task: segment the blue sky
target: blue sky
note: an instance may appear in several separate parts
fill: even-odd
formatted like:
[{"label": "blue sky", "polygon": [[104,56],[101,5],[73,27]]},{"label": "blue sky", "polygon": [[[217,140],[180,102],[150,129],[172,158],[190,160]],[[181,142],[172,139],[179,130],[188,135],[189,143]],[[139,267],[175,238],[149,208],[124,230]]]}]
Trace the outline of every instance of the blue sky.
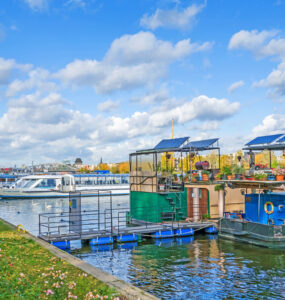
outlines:
[{"label": "blue sky", "polygon": [[132,0],[12,0],[0,2],[0,134],[1,148],[0,165],[36,162],[52,162],[67,159],[73,160],[80,155],[85,163],[96,163],[102,158],[110,163],[128,159],[128,153],[137,149],[153,147],[160,139],[171,136],[171,122],[173,118],[175,136],[190,136],[192,140],[215,137],[221,137],[222,152],[226,153],[240,149],[247,140],[257,135],[285,132],[285,1],[242,1],[214,0],[210,1]]}]

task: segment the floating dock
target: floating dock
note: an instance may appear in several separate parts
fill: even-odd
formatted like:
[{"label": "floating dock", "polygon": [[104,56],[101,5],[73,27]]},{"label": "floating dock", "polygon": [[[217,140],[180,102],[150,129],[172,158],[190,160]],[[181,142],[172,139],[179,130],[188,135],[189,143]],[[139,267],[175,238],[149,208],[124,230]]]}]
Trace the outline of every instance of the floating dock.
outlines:
[{"label": "floating dock", "polygon": [[[125,242],[134,241],[136,240],[129,237],[134,235],[138,236],[154,238],[158,238],[177,237],[193,235],[195,231],[198,231],[215,226],[214,222],[183,222],[185,221],[176,222],[154,223],[146,222],[140,225],[131,224],[123,226],[118,223],[118,215],[112,216],[113,222],[117,224],[110,227],[110,217],[105,212],[105,218],[101,219],[99,223],[94,221],[95,216],[94,211],[90,212],[88,211],[79,215],[72,215],[73,221],[71,222],[67,220],[69,213],[48,214],[49,221],[45,222],[40,221],[39,228],[40,228],[39,237],[40,238],[48,242],[64,242],[73,240],[92,241],[92,244],[97,238],[98,243],[100,238],[102,242],[105,238],[105,244],[109,244],[108,239],[116,240],[118,242]],[[73,220],[78,216],[78,224]],[[89,222],[86,222],[87,218],[85,217],[89,217]],[[125,210],[125,216],[127,215],[127,211]],[[44,214],[39,218],[42,219]],[[60,219],[58,221],[54,219]],[[120,221],[122,221],[122,216]]]}]

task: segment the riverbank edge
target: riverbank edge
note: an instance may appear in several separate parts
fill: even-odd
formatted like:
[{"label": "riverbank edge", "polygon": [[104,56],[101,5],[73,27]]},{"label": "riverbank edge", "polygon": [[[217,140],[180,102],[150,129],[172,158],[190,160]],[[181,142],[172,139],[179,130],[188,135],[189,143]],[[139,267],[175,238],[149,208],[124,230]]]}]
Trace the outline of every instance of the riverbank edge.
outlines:
[{"label": "riverbank edge", "polygon": [[[126,297],[130,300],[156,300],[160,299],[153,295],[118,278],[104,271],[99,269],[80,259],[54,246],[35,236],[28,232],[24,233],[21,233],[23,236],[34,241],[42,247],[46,249],[54,255],[63,260],[69,263],[75,267],[91,275],[95,278],[99,280],[109,286],[116,289],[121,295]],[[16,230],[18,228],[14,225],[1,218],[0,219],[1,221]]]}]

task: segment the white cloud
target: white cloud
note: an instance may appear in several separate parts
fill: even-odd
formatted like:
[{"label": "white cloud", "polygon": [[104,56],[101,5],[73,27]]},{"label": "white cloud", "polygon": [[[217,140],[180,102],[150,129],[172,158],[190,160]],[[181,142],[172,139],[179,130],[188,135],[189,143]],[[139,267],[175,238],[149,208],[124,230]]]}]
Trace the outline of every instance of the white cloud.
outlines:
[{"label": "white cloud", "polygon": [[107,100],[101,103],[99,103],[97,107],[99,111],[106,112],[110,112],[114,110],[120,106],[120,101],[117,101]]},{"label": "white cloud", "polygon": [[64,83],[76,86],[92,86],[100,93],[109,93],[117,90],[128,89],[146,85],[152,84],[165,75],[168,67],[171,62],[181,59],[193,53],[207,50],[211,47],[210,43],[206,42],[202,44],[195,43],[191,43],[189,39],[179,41],[175,44],[166,41],[158,40],[151,32],[140,32],[133,35],[125,35],[118,39],[114,40],[110,48],[105,57],[102,61],[92,60],[76,60],[70,63],[63,69],[58,72],[55,77],[60,78]]},{"label": "white cloud", "polygon": [[29,6],[32,9],[37,11],[41,11],[46,9],[48,8],[48,4],[49,0],[24,0]]},{"label": "white cloud", "polygon": [[13,96],[17,95],[19,93],[29,90],[35,89],[42,92],[49,91],[49,92],[58,90],[57,84],[51,81],[50,82],[51,77],[49,72],[46,70],[38,68],[38,69],[31,70],[28,74],[29,78],[30,79],[23,80],[19,80],[17,79],[10,83],[6,92],[6,96],[10,97]]},{"label": "white cloud", "polygon": [[141,104],[146,104],[146,105],[164,102],[165,101],[169,99],[169,95],[167,89],[163,88],[159,90],[154,92],[149,92],[144,95],[135,97],[132,98],[131,101],[140,103]]},{"label": "white cloud", "polygon": [[251,51],[258,58],[260,58],[268,56],[272,56],[285,57],[285,39],[279,38],[274,38],[279,32],[275,30],[268,31],[264,30],[260,32],[256,30],[249,31],[241,30],[232,36],[228,46],[229,50],[243,49]]},{"label": "white cloud", "polygon": [[237,89],[243,86],[244,86],[244,81],[240,80],[240,81],[235,82],[230,85],[228,89],[228,93],[232,93],[233,92]]},{"label": "white cloud", "polygon": [[269,96],[274,97],[285,96],[285,61],[280,64],[279,64],[278,68],[274,70],[270,73],[266,79],[263,79],[258,82],[256,82],[252,85],[255,87],[269,87],[270,89]]},{"label": "white cloud", "polygon": [[285,131],[285,115],[283,114],[272,114],[267,116],[263,119],[262,124],[260,124],[255,127],[254,127],[252,131],[254,136],[257,136],[271,134],[277,134],[281,132],[281,133]]},{"label": "white cloud", "polygon": [[202,95],[192,99],[191,101],[187,102],[180,106],[171,109],[167,111],[157,112],[150,116],[150,121],[151,125],[156,126],[165,126],[173,119],[180,124],[188,122],[194,120],[222,120],[227,118],[231,116],[236,113],[239,109],[240,105],[238,102],[231,103],[226,99],[210,98],[204,95]]},{"label": "white cloud", "polygon": [[[213,120],[215,121],[208,121],[201,123],[200,121],[199,124],[196,124],[190,127],[190,130],[201,131],[206,132],[216,130],[220,129],[219,128],[219,121]],[[206,138],[208,137],[203,137]],[[198,137],[197,140],[199,139]],[[200,139],[202,139],[201,137]]]},{"label": "white cloud", "polygon": [[285,39],[276,37],[278,31],[274,30],[270,31],[266,31],[266,30],[259,32],[256,30],[248,31],[242,30],[232,36],[229,45],[229,49],[245,49],[253,52],[254,55],[258,58],[262,58],[268,56],[275,56],[282,61],[281,62],[277,69],[273,70],[267,77],[268,78],[253,83],[253,87],[268,87],[269,89],[268,96],[277,98],[285,95]]},{"label": "white cloud", "polygon": [[[136,112],[127,117],[112,116],[108,117],[95,116],[68,108],[68,102],[57,93],[51,93],[43,96],[39,93],[26,95],[8,102],[8,111],[0,117],[0,160],[4,161],[12,157],[19,161],[25,162],[33,160],[46,161],[60,160],[66,158],[71,159],[81,155],[86,161],[95,160],[97,155],[106,155],[113,152],[110,161],[126,158],[129,152],[149,144],[154,145],[154,141],[165,132],[165,127],[170,126],[172,117],[177,125],[195,121],[205,122],[209,126],[215,126],[216,122],[231,117],[239,110],[239,102],[232,103],[225,99],[210,98],[202,95],[166,111],[142,112]],[[114,153],[114,142],[118,151],[119,147],[122,151]]]},{"label": "white cloud", "polygon": [[21,64],[17,64],[15,60],[11,59],[9,59],[5,60],[5,59],[0,57],[0,85],[3,85],[8,83],[12,76],[13,71],[18,69],[19,70],[24,71],[28,71],[31,67],[32,66],[27,64],[25,65]]},{"label": "white cloud", "polygon": [[191,26],[195,20],[195,16],[206,6],[201,4],[200,6],[194,4],[187,7],[182,11],[178,11],[176,8],[172,10],[165,10],[157,9],[153,15],[149,15],[145,14],[140,21],[140,25],[153,30],[159,27],[176,28],[183,29]]}]

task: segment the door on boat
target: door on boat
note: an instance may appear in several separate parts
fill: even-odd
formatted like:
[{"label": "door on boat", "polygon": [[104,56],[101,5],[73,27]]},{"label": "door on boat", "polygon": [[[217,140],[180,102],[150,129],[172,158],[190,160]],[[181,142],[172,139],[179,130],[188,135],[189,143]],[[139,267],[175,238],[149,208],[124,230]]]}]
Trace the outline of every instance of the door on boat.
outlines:
[{"label": "door on boat", "polygon": [[75,191],[75,181],[73,176],[69,174],[67,174],[62,176],[62,191],[65,192],[71,192]]}]

